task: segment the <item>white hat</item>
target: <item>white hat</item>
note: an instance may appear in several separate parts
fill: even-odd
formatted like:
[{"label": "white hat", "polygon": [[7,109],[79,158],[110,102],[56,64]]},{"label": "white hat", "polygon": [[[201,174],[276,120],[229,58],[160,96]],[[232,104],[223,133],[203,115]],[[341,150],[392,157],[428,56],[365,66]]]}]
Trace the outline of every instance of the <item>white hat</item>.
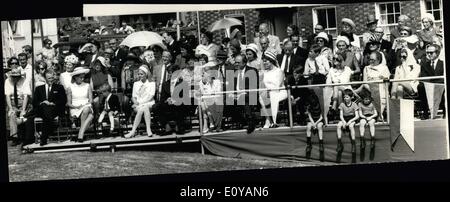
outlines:
[{"label": "white hat", "polygon": [[240,30],[237,28],[236,28],[231,32],[230,37],[230,39],[233,39]]},{"label": "white hat", "polygon": [[318,38],[323,38],[324,40],[328,42],[328,36],[325,32],[321,32],[313,39],[316,40]]},{"label": "white hat", "polygon": [[265,56],[273,60],[273,61],[277,61],[276,58],[276,53],[273,52],[269,50],[267,51],[265,51],[264,54]]},{"label": "white hat", "polygon": [[433,15],[434,14],[429,13],[425,13],[422,18],[422,21],[424,19],[428,19],[432,21],[433,23],[435,20],[435,19]]},{"label": "white hat", "polygon": [[149,71],[149,70],[147,65],[141,65],[139,68],[139,70],[143,71],[143,73],[144,71],[146,75],[148,75]]},{"label": "white hat", "polygon": [[89,72],[90,70],[84,67],[76,67],[72,73],[70,74],[73,76],[81,74],[85,74]]},{"label": "white hat", "polygon": [[347,18],[343,18],[341,21],[342,23],[346,23],[350,25],[352,28],[353,29],[355,29],[356,25],[355,24],[351,19]]},{"label": "white hat", "polygon": [[350,45],[350,41],[349,41],[348,37],[340,35],[339,35],[336,40],[336,44],[340,41],[344,41],[347,46]]},{"label": "white hat", "polygon": [[253,51],[256,55],[258,52],[258,47],[255,43],[251,43],[246,46],[246,51],[249,50]]},{"label": "white hat", "polygon": [[105,67],[109,67],[111,66],[106,63],[106,59],[104,57],[100,56],[98,57],[97,57],[96,61],[98,61]]}]

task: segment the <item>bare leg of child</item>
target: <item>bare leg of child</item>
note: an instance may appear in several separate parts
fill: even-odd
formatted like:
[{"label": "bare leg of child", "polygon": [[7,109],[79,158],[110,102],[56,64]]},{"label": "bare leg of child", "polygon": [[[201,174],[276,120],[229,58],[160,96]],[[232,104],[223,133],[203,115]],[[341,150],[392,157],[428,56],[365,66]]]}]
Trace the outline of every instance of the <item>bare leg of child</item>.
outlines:
[{"label": "bare leg of child", "polygon": [[360,138],[361,144],[360,146],[362,149],[365,148],[365,141],[364,137],[365,133],[365,127],[367,123],[366,119],[361,119],[360,122],[360,127],[359,125],[360,133]]},{"label": "bare leg of child", "polygon": [[103,121],[105,114],[106,116],[106,111],[102,111],[100,115],[99,114],[98,122],[99,124]]},{"label": "bare leg of child", "polygon": [[114,131],[115,125],[114,120],[114,116],[113,111],[109,111],[111,112],[108,112],[108,115],[110,123],[110,131]]}]

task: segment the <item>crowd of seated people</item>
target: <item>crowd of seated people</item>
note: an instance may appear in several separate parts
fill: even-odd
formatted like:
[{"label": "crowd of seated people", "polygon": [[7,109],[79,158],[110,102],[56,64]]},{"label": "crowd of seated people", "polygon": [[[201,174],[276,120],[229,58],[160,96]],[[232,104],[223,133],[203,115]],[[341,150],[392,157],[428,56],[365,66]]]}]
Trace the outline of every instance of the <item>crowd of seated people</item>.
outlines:
[{"label": "crowd of seated people", "polygon": [[[113,133],[118,127],[113,124],[116,115],[123,113],[127,122],[133,126],[124,137],[131,138],[139,134],[139,126],[144,118],[146,134],[150,137],[155,135],[184,134],[190,126],[186,124],[185,117],[203,114],[201,132],[220,132],[227,128],[224,119],[235,123],[235,128],[246,128],[249,134],[257,128],[275,128],[279,126],[279,114],[285,103],[292,103],[294,117],[300,125],[317,126],[319,118],[322,125],[330,124],[328,113],[337,113],[348,97],[362,100],[361,94],[368,91],[378,95],[372,102],[378,113],[377,121],[385,121],[384,115],[387,99],[416,95],[420,102],[421,118],[428,119],[430,114],[423,81],[392,82],[388,87],[384,84],[343,85],[308,88],[308,84],[333,84],[390,79],[412,79],[428,76],[442,76],[444,72],[441,49],[443,40],[434,31],[432,16],[426,14],[422,20],[425,29],[413,33],[408,17],[402,16],[396,34],[391,34],[390,40],[386,40],[382,29],[376,26],[377,20],[370,16],[367,22],[368,31],[363,34],[362,45],[355,31],[355,23],[350,18],[343,18],[341,22],[343,29],[334,43],[328,34],[316,26],[317,33],[310,37],[304,47],[297,29],[290,24],[288,37],[281,42],[278,37],[270,34],[267,22],[259,26],[260,35],[246,45],[237,37],[227,40],[213,40],[213,33],[206,31],[201,34],[201,43],[196,45],[183,41],[177,41],[173,33],[161,33],[167,46],[166,50],[159,46],[129,48],[119,46],[117,39],[110,39],[106,48],[96,41],[90,41],[81,47],[78,52],[53,56],[48,49],[43,51],[41,60],[36,62],[34,85],[30,85],[32,69],[26,53],[10,58],[7,63],[10,71],[5,82],[10,135],[18,143],[28,144],[34,142],[34,117],[42,117],[45,127],[40,144],[45,146],[55,117],[68,115],[79,128],[75,141],[82,142],[86,140],[86,133],[92,124],[99,123],[107,116]],[[161,128],[162,133],[155,133],[153,124]],[[443,78],[424,82],[443,83]],[[320,106],[311,103],[312,99],[319,102]],[[120,104],[115,94],[121,94]],[[58,56],[64,59],[53,62]],[[293,86],[305,87],[289,89]]]}]

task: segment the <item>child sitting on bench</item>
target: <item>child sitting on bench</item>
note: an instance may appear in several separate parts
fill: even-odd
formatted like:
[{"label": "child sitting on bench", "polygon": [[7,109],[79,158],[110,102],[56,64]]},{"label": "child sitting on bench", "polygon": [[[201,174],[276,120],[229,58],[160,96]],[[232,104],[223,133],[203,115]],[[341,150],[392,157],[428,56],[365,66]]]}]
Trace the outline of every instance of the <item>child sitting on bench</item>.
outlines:
[{"label": "child sitting on bench", "polygon": [[100,106],[104,109],[103,110],[100,115],[98,121],[99,124],[101,124],[106,114],[108,116],[110,123],[110,131],[113,132],[114,130],[114,118],[118,113],[120,106],[119,100],[117,96],[111,93],[111,87],[109,84],[105,83],[99,89],[99,90],[102,94],[104,99],[102,99],[101,104]]}]

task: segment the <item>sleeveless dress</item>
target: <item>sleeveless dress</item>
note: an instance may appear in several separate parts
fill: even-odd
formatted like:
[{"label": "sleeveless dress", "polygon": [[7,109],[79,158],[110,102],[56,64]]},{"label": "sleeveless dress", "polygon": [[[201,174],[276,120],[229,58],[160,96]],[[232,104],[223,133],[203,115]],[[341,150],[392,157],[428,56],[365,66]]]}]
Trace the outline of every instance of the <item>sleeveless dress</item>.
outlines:
[{"label": "sleeveless dress", "polygon": [[75,109],[70,109],[70,115],[79,118],[84,108],[89,107],[92,113],[92,107],[90,102],[89,104],[89,89],[90,85],[86,83],[83,83],[79,85],[73,82],[70,86],[72,93],[72,105],[76,106],[83,105],[85,105],[81,108]]}]

